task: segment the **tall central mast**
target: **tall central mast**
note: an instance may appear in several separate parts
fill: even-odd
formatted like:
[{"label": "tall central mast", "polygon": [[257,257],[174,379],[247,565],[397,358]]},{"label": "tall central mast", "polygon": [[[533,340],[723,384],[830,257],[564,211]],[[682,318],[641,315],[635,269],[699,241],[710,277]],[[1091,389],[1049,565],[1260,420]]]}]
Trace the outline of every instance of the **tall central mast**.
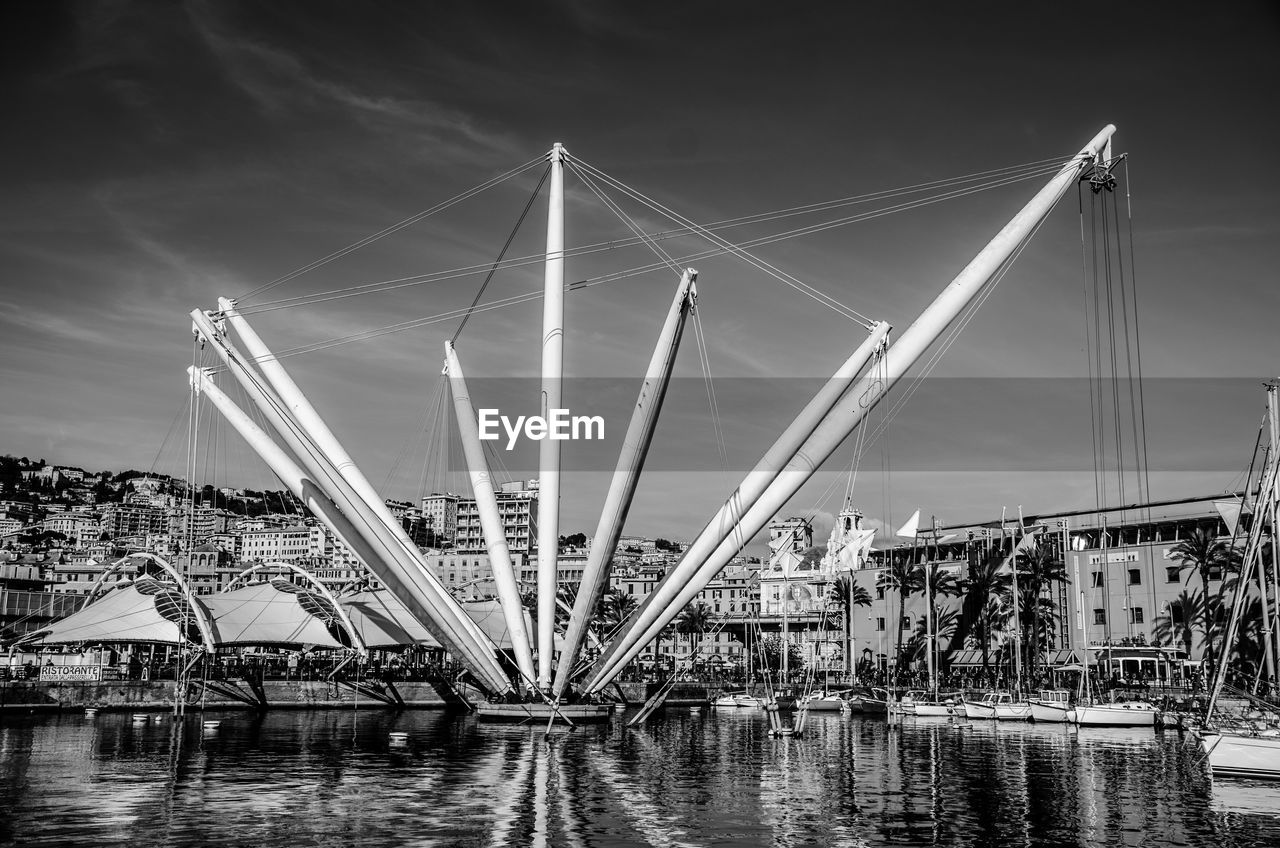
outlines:
[{"label": "tall central mast", "polygon": [[[544,420],[550,420],[554,410],[562,409],[564,264],[563,146],[556,142],[550,153],[550,183],[545,268],[541,387],[541,414]],[[551,688],[558,548],[561,456],[560,440],[545,437],[539,445],[538,566],[537,573],[538,687],[545,690]]]}]

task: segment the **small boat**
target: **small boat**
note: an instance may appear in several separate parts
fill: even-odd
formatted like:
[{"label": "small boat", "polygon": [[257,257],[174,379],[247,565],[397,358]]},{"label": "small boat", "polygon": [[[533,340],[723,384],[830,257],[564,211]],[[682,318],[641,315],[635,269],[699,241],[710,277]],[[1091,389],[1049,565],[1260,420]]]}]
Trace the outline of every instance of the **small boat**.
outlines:
[{"label": "small boat", "polygon": [[842,711],[845,707],[847,690],[843,692],[827,692],[819,691],[811,693],[801,701],[801,707],[814,711]]},{"label": "small boat", "polygon": [[1085,705],[1077,705],[1075,709],[1075,723],[1080,726],[1117,727],[1155,727],[1157,709],[1152,703],[1138,701],[1120,703]]},{"label": "small boat", "polygon": [[1011,696],[1006,700],[997,700],[995,704],[995,718],[1000,721],[1026,721],[1030,719],[1032,714],[1032,708],[1030,702],[1025,700],[1014,701]]},{"label": "small boat", "polygon": [[1012,697],[1008,693],[988,692],[978,702],[967,699],[962,701],[963,710],[968,719],[996,719],[996,704],[1002,702],[1007,703],[1012,702]]},{"label": "small boat", "polygon": [[858,700],[861,712],[868,715],[888,715],[888,691],[878,687],[873,687],[870,695],[861,696]]},{"label": "small boat", "polygon": [[1204,731],[1199,742],[1207,757],[1214,776],[1269,779],[1280,779],[1280,730],[1273,729],[1261,731],[1223,730],[1217,731]]},{"label": "small boat", "polygon": [[1068,719],[1068,714],[1071,710],[1070,703],[1070,693],[1066,690],[1041,690],[1036,698],[1029,699],[1031,710],[1031,720],[1036,722],[1055,723],[1066,723]]},{"label": "small boat", "polygon": [[[958,702],[957,698],[936,693],[913,692],[909,694],[912,711],[904,713],[918,717],[950,717],[956,715]],[[908,701],[904,699],[904,707]]]},{"label": "small boat", "polygon": [[765,699],[751,695],[745,691],[726,691],[711,701],[711,707],[716,708],[727,708],[731,709],[742,708],[762,708],[765,704]]}]

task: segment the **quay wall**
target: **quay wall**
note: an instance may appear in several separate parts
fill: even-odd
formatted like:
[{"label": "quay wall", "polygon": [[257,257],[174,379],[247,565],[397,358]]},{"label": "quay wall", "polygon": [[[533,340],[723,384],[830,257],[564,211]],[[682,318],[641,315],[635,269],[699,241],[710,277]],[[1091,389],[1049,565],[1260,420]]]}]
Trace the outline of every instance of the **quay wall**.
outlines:
[{"label": "quay wall", "polygon": [[[164,710],[172,708],[174,700],[174,681],[116,681],[97,683],[33,682],[12,682],[0,687],[0,711],[52,711],[91,708],[106,710]],[[319,681],[268,681],[263,682],[261,688],[268,709],[294,708],[311,709],[366,707],[383,708],[391,705],[345,686]],[[397,681],[394,685],[405,708],[441,709],[450,705],[431,683],[422,681]],[[209,690],[201,693],[198,686],[192,686],[187,695],[189,709],[253,709],[255,705],[228,695]],[[253,693],[247,685],[235,686],[251,700]]]}]

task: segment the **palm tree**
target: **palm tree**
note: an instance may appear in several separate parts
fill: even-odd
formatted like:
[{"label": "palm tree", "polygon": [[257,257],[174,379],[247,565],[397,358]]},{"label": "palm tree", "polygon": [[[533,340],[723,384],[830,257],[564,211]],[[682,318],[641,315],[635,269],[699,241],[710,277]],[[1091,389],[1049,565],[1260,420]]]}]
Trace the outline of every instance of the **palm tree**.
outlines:
[{"label": "palm tree", "polygon": [[989,672],[990,662],[989,650],[996,623],[992,617],[993,610],[1000,608],[992,603],[1007,597],[1011,583],[1011,575],[1003,566],[1007,553],[997,546],[989,551],[983,559],[970,569],[969,577],[966,583],[967,590],[962,607],[961,625],[952,641],[952,649],[960,647],[968,637],[972,636],[981,649],[984,674]]},{"label": "palm tree", "polygon": [[869,592],[854,580],[852,571],[846,571],[840,575],[833,584],[828,600],[834,603],[840,608],[842,615],[842,624],[845,646],[845,665],[846,673],[852,672],[852,638],[853,628],[852,621],[854,608],[860,606],[870,607],[873,602]]},{"label": "palm tree", "polygon": [[[1237,570],[1241,559],[1239,551],[1229,544],[1219,540],[1216,534],[1206,526],[1200,526],[1189,536],[1169,551],[1170,557],[1179,561],[1181,571],[1188,571],[1187,582],[1193,574],[1199,576],[1204,597],[1209,599],[1209,583],[1215,570],[1218,576],[1225,584],[1228,571]],[[1202,625],[1204,653],[1209,679],[1215,674],[1215,661],[1212,634],[1211,611],[1212,603],[1206,602],[1203,606]],[[1221,586],[1217,600],[1221,601]]]},{"label": "palm tree", "polygon": [[690,651],[690,664],[692,665],[694,653],[694,635],[701,637],[707,630],[711,621],[711,615],[709,607],[705,604],[700,602],[696,602],[684,609],[676,621],[675,626],[677,632],[685,634],[689,637]]},{"label": "palm tree", "polygon": [[1157,617],[1152,630],[1153,637],[1163,644],[1182,646],[1188,657],[1191,657],[1194,635],[1192,623],[1202,617],[1203,596],[1197,591],[1185,589],[1169,604],[1168,612]]},{"label": "palm tree", "polygon": [[877,588],[887,591],[891,590],[898,592],[899,614],[894,623],[895,635],[895,679],[900,673],[902,662],[901,623],[905,615],[906,597],[923,589],[923,570],[907,559],[901,559],[895,556],[892,561],[889,568],[878,575]]},{"label": "palm tree", "polygon": [[1021,622],[1023,633],[1031,638],[1023,640],[1029,651],[1028,665],[1033,675],[1038,662],[1039,652],[1050,636],[1055,633],[1059,614],[1057,605],[1043,595],[1056,585],[1065,584],[1068,579],[1064,561],[1056,556],[1054,552],[1037,540],[1035,545],[1024,550],[1017,557],[1017,573],[1021,606],[1024,613],[1030,611],[1029,624],[1025,619]]}]

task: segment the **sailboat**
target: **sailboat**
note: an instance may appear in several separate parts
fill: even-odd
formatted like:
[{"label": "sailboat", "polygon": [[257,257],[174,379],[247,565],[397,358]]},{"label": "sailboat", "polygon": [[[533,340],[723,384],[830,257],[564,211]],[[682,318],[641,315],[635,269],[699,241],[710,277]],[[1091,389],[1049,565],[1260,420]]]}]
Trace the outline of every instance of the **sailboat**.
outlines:
[{"label": "sailboat", "polygon": [[[1231,652],[1241,623],[1246,597],[1251,594],[1250,578],[1256,576],[1258,594],[1262,602],[1264,652],[1270,660],[1274,680],[1275,665],[1280,656],[1280,645],[1272,641],[1280,636],[1276,629],[1280,622],[1280,570],[1273,559],[1271,586],[1267,585],[1262,550],[1269,534],[1273,549],[1280,526],[1280,427],[1280,409],[1277,404],[1277,383],[1267,383],[1267,415],[1270,426],[1271,447],[1261,475],[1250,528],[1242,558],[1242,568],[1237,582],[1221,658],[1217,668],[1199,741],[1215,776],[1280,779],[1280,710],[1271,702],[1240,693],[1256,707],[1266,710],[1273,721],[1268,722],[1260,716],[1251,720],[1229,718],[1215,714],[1224,688]],[[1274,603],[1267,604],[1269,588]]]},{"label": "sailboat", "polygon": [[[216,310],[193,310],[191,317],[199,343],[209,345],[252,404],[258,419],[246,413],[215,384],[213,370],[194,366],[188,371],[193,393],[206,397],[305,506],[334,532],[463,666],[486,699],[481,714],[518,720],[596,720],[609,715],[601,693],[766,525],[924,355],[1008,268],[1048,214],[1087,169],[1108,163],[1114,126],[1106,126],[1072,157],[1046,167],[1053,175],[890,346],[887,322],[861,319],[866,336],[737,487],[662,580],[593,661],[579,661],[589,619],[608,582],[611,557],[624,524],[651,441],[678,344],[696,297],[696,270],[684,269],[650,361],[601,513],[592,548],[559,650],[554,637],[561,472],[559,439],[540,440],[536,634],[529,626],[494,496],[491,474],[478,443],[477,420],[456,346],[445,343],[445,370],[497,591],[512,646],[510,654],[500,652],[447,591],[383,501],[232,300],[220,299]],[[559,143],[545,156],[549,178],[548,223],[544,262],[541,417],[562,408],[565,276],[563,173],[569,156]],[[717,245],[718,252],[747,253],[684,218],[672,218]],[[578,160],[584,174],[602,175]]]}]

